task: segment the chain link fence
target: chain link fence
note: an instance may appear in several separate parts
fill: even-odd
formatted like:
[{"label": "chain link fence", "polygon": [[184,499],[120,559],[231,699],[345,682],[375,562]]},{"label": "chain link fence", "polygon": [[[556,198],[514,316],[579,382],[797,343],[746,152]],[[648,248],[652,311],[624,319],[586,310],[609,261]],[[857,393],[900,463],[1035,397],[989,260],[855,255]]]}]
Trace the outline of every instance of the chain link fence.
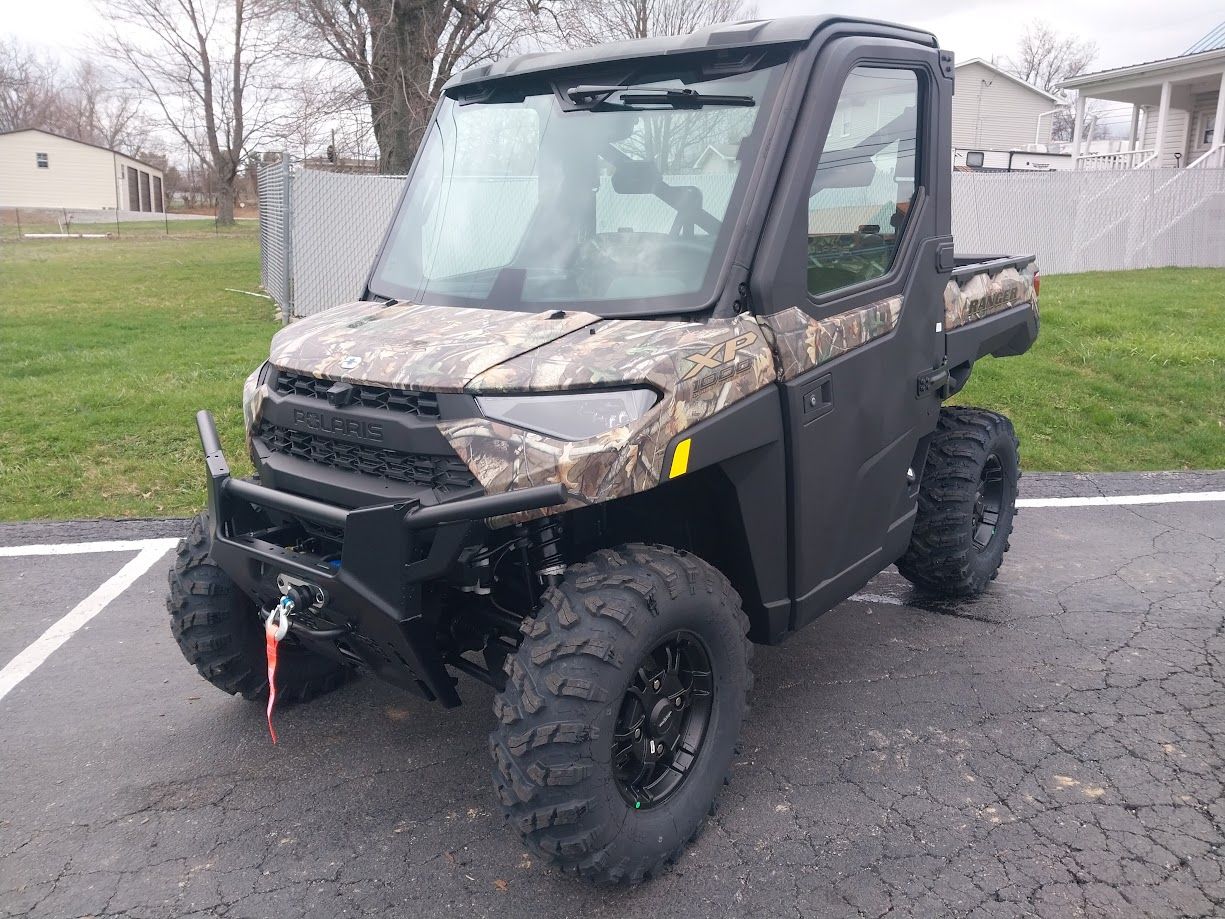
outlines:
[{"label": "chain link fence", "polygon": [[291,200],[292,176],[290,164],[285,157],[280,162],[260,165],[257,172],[257,190],[260,206],[260,274],[262,287],[273,298],[285,320],[292,316],[293,293],[292,276],[292,204]]},{"label": "chain link fence", "polygon": [[293,317],[311,315],[333,306],[355,300],[360,296],[404,187],[404,177],[302,170],[294,174],[292,201],[292,259]]},{"label": "chain link fence", "polygon": [[1225,267],[1225,169],[1167,170],[976,174],[954,173],[952,191],[954,240],[958,253],[1014,254],[1035,253],[1044,275],[1099,270],[1105,271],[1163,267]]},{"label": "chain link fence", "polygon": [[404,186],[404,177],[293,168],[286,158],[279,162],[260,165],[257,176],[261,213],[261,283],[287,320],[301,318],[359,297]]},{"label": "chain link fence", "polygon": [[[0,243],[36,243],[44,240],[67,239],[101,239],[122,240],[156,238],[195,238],[230,235],[242,229],[220,227],[213,212],[196,213],[135,211],[104,209],[0,206]],[[253,231],[255,217],[244,217],[241,213],[237,216]]]},{"label": "chain link fence", "polygon": [[[1225,267],[1225,169],[1090,172],[954,173],[952,187],[953,232],[959,254],[1036,254],[1044,275],[1089,271],[1163,267]],[[284,163],[260,167],[259,180],[263,284],[288,318],[300,318],[354,299],[360,294],[401,195],[404,177],[297,170]],[[473,245],[497,245],[477,235]]]}]

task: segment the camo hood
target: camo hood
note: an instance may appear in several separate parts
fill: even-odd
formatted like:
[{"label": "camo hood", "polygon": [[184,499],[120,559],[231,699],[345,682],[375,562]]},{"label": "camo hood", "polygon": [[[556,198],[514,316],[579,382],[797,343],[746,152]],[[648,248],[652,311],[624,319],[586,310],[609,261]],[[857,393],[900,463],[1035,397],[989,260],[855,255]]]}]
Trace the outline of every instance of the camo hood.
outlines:
[{"label": "camo hood", "polygon": [[[490,494],[542,484],[560,483],[589,502],[599,502],[651,488],[661,481],[667,447],[676,435],[775,381],[773,356],[758,323],[749,316],[703,322],[628,319],[600,321],[578,335],[550,343],[476,377],[469,389],[479,393],[582,390],[608,383],[647,384],[661,394],[658,403],[638,420],[581,441],[565,441],[484,418],[441,423],[440,431]],[[495,519],[495,526],[557,511],[553,508]]]},{"label": "camo hood", "polygon": [[483,372],[599,321],[597,315],[560,309],[534,313],[485,309],[358,302],[329,310],[284,328],[273,337],[269,359],[274,366],[323,378],[356,381],[383,387],[457,393]]},{"label": "camo hood", "polygon": [[[893,297],[820,319],[796,308],[758,317],[709,318],[701,322],[658,319],[604,319],[588,313],[560,309],[531,313],[483,309],[361,302],[337,308],[284,329],[273,340],[270,359],[275,366],[328,379],[348,380],[391,388],[490,396],[508,393],[584,391],[607,386],[639,386],[654,389],[659,400],[638,419],[582,440],[565,440],[484,417],[446,420],[437,428],[488,494],[558,482],[590,504],[650,489],[666,478],[703,465],[702,445],[688,449],[679,472],[664,468],[670,446],[689,428],[776,382],[787,381],[895,331],[903,314],[903,298]],[[952,280],[945,296],[945,327],[954,328],[1033,297],[1033,272],[1010,269],[994,278],[977,275],[963,286]],[[551,507],[490,520],[494,527],[560,511]],[[259,391],[251,393],[248,423],[259,414]]]}]

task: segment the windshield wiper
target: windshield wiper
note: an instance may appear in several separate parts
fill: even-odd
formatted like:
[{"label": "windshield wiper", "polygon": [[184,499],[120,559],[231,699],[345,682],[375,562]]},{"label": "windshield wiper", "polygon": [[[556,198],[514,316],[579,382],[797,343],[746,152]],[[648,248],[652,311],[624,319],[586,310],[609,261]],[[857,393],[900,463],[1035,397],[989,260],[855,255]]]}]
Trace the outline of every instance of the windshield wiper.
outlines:
[{"label": "windshield wiper", "polygon": [[653,88],[635,88],[624,86],[581,85],[568,90],[566,94],[574,102],[581,105],[595,106],[605,102],[615,93],[619,93],[621,106],[652,105],[669,105],[679,108],[698,108],[709,105],[726,106],[753,106],[756,100],[751,96],[739,95],[715,95],[703,94],[691,89]]}]

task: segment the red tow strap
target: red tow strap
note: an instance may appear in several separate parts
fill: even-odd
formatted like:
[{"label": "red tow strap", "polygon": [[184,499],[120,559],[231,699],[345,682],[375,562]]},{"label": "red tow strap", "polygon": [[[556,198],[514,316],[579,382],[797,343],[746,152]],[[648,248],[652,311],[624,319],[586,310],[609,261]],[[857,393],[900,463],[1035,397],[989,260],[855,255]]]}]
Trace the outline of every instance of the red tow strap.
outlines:
[{"label": "red tow strap", "polygon": [[266,713],[269,732],[273,744],[277,744],[277,735],[273,725],[273,716],[276,699],[276,676],[278,643],[287,634],[289,626],[288,612],[284,598],[280,604],[273,609],[265,621],[266,649],[269,694]]}]

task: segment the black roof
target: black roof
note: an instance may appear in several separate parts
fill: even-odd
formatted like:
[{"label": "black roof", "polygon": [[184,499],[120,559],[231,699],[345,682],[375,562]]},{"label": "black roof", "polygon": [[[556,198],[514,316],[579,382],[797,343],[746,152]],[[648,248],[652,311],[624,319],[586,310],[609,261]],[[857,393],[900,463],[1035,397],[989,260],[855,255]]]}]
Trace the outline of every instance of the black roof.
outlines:
[{"label": "black roof", "polygon": [[932,47],[938,46],[935,36],[928,32],[897,24],[849,16],[828,15],[824,16],[802,16],[765,20],[753,20],[712,25],[683,36],[658,37],[614,42],[576,50],[532,53],[470,68],[452,77],[443,88],[448,88],[518,75],[612,61],[640,59],[668,55],[756,46],[804,43],[826,27],[841,26],[853,33],[908,39]]}]

